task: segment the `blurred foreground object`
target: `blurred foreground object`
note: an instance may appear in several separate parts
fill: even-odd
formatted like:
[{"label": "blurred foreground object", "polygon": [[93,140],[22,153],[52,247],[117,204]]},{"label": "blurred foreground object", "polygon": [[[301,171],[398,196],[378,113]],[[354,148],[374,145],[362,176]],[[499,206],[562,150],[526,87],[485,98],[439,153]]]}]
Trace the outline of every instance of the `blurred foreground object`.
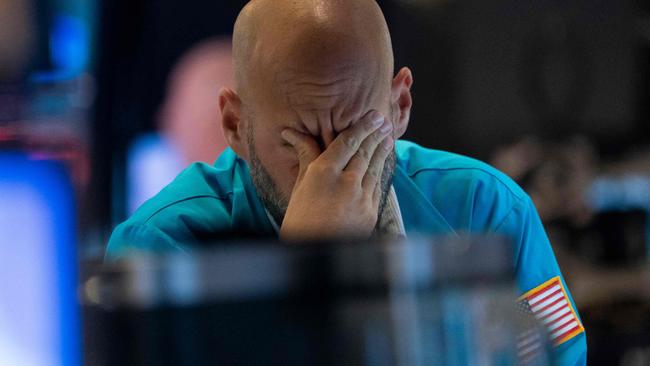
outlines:
[{"label": "blurred foreground object", "polygon": [[74,203],[74,191],[67,173],[63,166],[57,162],[17,152],[2,151],[0,143],[0,266],[0,365],[46,366],[79,365],[80,348],[78,312],[75,290],[76,282],[76,217]]},{"label": "blurred foreground object", "polygon": [[275,243],[241,244],[230,243],[212,250],[161,256],[131,256],[119,263],[90,268],[82,289],[85,301],[86,365],[163,365],[262,364],[303,365],[307,364],[372,365],[483,365],[548,364],[548,343],[529,312],[517,308],[510,247],[496,237],[457,238],[446,237],[433,240],[417,240],[361,244],[288,246]]},{"label": "blurred foreground object", "polygon": [[79,310],[76,293],[77,283],[77,238],[90,221],[89,215],[77,207],[85,207],[85,195],[91,178],[89,148],[89,128],[86,115],[94,96],[94,80],[87,71],[90,62],[91,14],[92,2],[77,0],[52,1],[4,0],[0,2],[0,365],[47,366],[78,366],[81,361],[81,348]]},{"label": "blurred foreground object", "polygon": [[68,68],[30,74],[28,81],[14,80],[7,84],[0,83],[0,365],[49,366],[75,366],[80,364],[81,352],[79,312],[76,295],[77,275],[77,246],[78,228],[88,223],[88,215],[78,214],[77,208],[86,204],[84,198],[90,179],[90,162],[85,114],[91,99],[92,81],[90,75],[70,73]]}]

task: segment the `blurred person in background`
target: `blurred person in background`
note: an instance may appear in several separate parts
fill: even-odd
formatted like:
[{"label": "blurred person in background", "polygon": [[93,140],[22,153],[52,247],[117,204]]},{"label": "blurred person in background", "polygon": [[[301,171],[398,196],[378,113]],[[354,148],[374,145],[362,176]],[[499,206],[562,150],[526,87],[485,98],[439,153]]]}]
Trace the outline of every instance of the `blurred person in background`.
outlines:
[{"label": "blurred person in background", "polygon": [[159,132],[142,136],[136,140],[131,149],[128,170],[128,192],[129,210],[132,214],[143,202],[155,195],[189,164],[196,162],[213,163],[215,159],[227,146],[221,127],[221,114],[217,102],[220,87],[230,87],[234,85],[234,72],[232,64],[231,43],[229,39],[214,38],[203,41],[193,47],[181,57],[169,76],[166,96],[157,116]]},{"label": "blurred person in background", "polygon": [[30,57],[32,56],[35,40],[34,23],[32,17],[31,6],[31,2],[19,0],[3,0],[0,5],[0,81],[15,81],[23,75],[30,63]]},{"label": "blurred person in background", "polygon": [[382,13],[374,0],[306,1],[302,2],[259,0],[248,3],[235,24],[233,42],[236,89],[223,88],[218,98],[223,131],[229,146],[213,165],[193,164],[114,231],[109,243],[106,258],[117,259],[139,250],[160,252],[192,249],[191,244],[232,230],[261,232],[287,241],[347,237],[364,239],[379,235],[400,236],[420,234],[495,233],[509,238],[513,243],[517,282],[525,307],[546,322],[558,364],[573,365],[586,363],[586,335],[531,199],[511,179],[484,163],[454,154],[428,149],[400,139],[408,127],[412,104],[411,91],[413,76],[407,67],[395,73],[391,38]]},{"label": "blurred person in background", "polygon": [[[491,160],[492,164],[518,182],[531,197],[544,223],[553,235],[554,248],[561,262],[566,262],[573,270],[570,282],[575,285],[576,296],[584,306],[605,302],[624,296],[650,301],[650,273],[645,265],[650,243],[650,151],[641,149],[612,161],[605,161],[599,156],[595,145],[586,138],[577,136],[561,142],[544,141],[534,137],[526,137],[497,149]],[[616,239],[617,243],[607,243],[597,237],[603,233],[595,232],[595,226],[607,224],[598,217],[612,212],[623,220],[637,222],[636,216],[645,216],[645,222],[638,232],[624,232]],[[610,231],[616,228],[608,227]]]},{"label": "blurred person in background", "polygon": [[[585,318],[594,342],[605,342],[608,346],[597,351],[598,361],[604,364],[618,360],[627,364],[647,364],[647,357],[642,350],[650,308],[650,269],[647,264],[650,257],[650,149],[641,147],[615,158],[600,155],[596,144],[581,135],[561,141],[547,141],[534,137],[526,137],[497,149],[491,160],[492,164],[516,180],[532,198],[549,233],[558,261],[567,272],[567,280]],[[610,334],[620,334],[616,341],[609,340]]]},{"label": "blurred person in background", "polygon": [[217,103],[220,87],[234,87],[234,72],[232,62],[232,46],[230,40],[224,39],[209,39],[198,44],[188,51],[177,64],[170,75],[166,98],[158,116],[159,126],[163,134],[167,136],[179,151],[185,165],[196,162],[203,162],[211,164],[227,146],[221,127],[221,113]]}]

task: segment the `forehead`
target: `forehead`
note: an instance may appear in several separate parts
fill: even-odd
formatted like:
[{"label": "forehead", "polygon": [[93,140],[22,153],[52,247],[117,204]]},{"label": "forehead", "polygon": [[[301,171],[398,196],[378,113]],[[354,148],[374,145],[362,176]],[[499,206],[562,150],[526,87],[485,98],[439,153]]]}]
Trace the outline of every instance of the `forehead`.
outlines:
[{"label": "forehead", "polygon": [[273,81],[274,88],[282,99],[293,109],[304,109],[308,110],[331,109],[346,102],[345,100],[371,86],[365,85],[364,78],[350,66],[341,66],[318,72],[311,72],[295,68],[290,68],[277,73]]},{"label": "forehead", "polygon": [[328,130],[339,132],[346,128],[369,110],[381,108],[385,93],[382,88],[379,76],[374,70],[376,65],[369,64],[365,70],[361,70],[357,67],[349,65],[339,65],[329,68],[320,68],[316,70],[306,70],[302,68],[287,68],[274,74],[270,82],[270,94],[266,100],[274,110],[283,116],[282,120],[276,121],[287,127],[294,127],[306,133],[318,135],[320,131]]}]

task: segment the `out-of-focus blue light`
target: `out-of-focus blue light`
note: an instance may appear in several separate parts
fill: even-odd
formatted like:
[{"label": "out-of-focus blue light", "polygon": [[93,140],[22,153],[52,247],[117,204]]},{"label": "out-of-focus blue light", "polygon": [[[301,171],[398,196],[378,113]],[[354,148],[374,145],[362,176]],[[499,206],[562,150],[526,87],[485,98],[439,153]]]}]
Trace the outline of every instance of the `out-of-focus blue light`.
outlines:
[{"label": "out-of-focus blue light", "polygon": [[53,26],[50,37],[50,41],[51,59],[56,68],[76,72],[80,72],[84,70],[87,65],[89,57],[88,41],[88,30],[82,19],[68,15],[60,14],[54,17]]},{"label": "out-of-focus blue light", "polygon": [[167,139],[156,133],[142,135],[137,139],[129,150],[128,157],[127,179],[128,191],[128,211],[131,214],[141,205],[160,191],[176,177],[184,168],[183,162],[180,154]]},{"label": "out-of-focus blue light", "polygon": [[0,365],[80,365],[80,340],[78,308],[76,298],[76,228],[74,196],[66,171],[59,163],[48,161],[35,161],[20,153],[5,153],[0,155],[0,249]]},{"label": "out-of-focus blue light", "polygon": [[593,209],[597,211],[619,210],[644,209],[650,212],[650,176],[638,175],[631,174],[619,177],[600,177],[594,180],[588,192],[588,199]]},{"label": "out-of-focus blue light", "polygon": [[81,18],[67,14],[58,14],[54,16],[49,38],[50,54],[50,58],[53,65],[53,70],[44,70],[36,72],[30,77],[32,81],[38,83],[47,83],[72,79],[87,68],[90,56],[90,33],[87,25]]}]

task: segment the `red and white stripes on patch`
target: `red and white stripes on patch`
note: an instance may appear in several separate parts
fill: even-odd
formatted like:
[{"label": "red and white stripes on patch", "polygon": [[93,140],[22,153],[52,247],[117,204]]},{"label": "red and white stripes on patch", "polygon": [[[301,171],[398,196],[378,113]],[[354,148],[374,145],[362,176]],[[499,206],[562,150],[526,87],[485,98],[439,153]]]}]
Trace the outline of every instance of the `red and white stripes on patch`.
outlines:
[{"label": "red and white stripes on patch", "polygon": [[558,276],[529,291],[520,298],[520,301],[526,302],[530,310],[539,321],[544,325],[548,332],[549,337],[555,345],[560,345],[584,331],[584,329],[573,308],[562,283]]}]

